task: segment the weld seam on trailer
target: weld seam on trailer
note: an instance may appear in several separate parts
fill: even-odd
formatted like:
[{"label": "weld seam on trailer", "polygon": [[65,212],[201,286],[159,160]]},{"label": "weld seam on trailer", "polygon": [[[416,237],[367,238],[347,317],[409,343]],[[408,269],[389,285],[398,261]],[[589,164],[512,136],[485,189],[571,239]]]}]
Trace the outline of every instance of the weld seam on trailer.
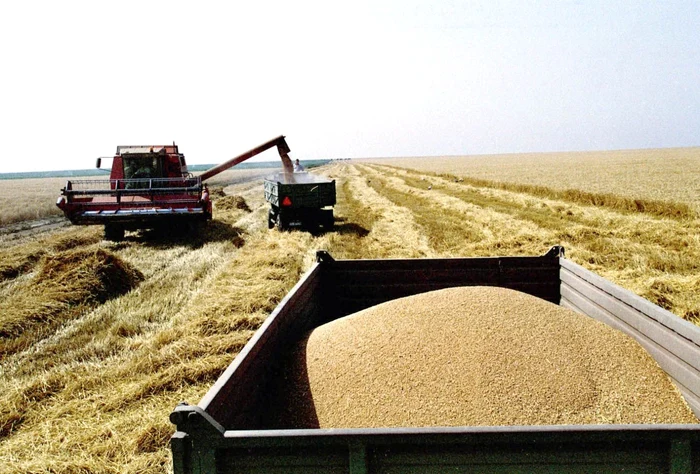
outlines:
[{"label": "weld seam on trailer", "polygon": [[348,447],[349,455],[349,474],[367,474],[368,470],[367,459],[367,443],[354,441],[356,442],[350,442]]},{"label": "weld seam on trailer", "polygon": [[670,459],[669,466],[669,470],[670,474],[688,474],[692,472],[692,449],[690,440],[685,439],[681,440],[676,439],[672,441],[669,455]]}]

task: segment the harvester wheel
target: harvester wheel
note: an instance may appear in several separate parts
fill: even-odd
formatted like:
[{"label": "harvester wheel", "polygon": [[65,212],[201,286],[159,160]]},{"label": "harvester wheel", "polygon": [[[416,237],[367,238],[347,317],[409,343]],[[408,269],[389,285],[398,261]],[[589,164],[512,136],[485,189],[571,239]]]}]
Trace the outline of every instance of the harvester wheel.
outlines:
[{"label": "harvester wheel", "polygon": [[206,224],[207,221],[191,221],[193,222],[188,222],[187,226],[187,230],[186,233],[195,236],[201,233],[203,228]]},{"label": "harvester wheel", "polygon": [[115,241],[115,242],[123,240],[125,231],[123,227],[115,224],[105,224],[104,231],[104,239],[110,241]]}]

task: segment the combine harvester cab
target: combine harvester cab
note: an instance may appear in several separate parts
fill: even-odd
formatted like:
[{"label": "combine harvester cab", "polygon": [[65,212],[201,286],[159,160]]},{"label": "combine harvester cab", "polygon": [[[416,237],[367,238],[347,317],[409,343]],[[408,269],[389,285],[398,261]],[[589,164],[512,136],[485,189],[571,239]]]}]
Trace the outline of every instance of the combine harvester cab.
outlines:
[{"label": "combine harvester cab", "polygon": [[[290,151],[282,135],[225,162],[195,177],[188,171],[184,155],[179,151],[176,145],[118,146],[113,160],[109,180],[68,180],[56,204],[72,223],[78,225],[104,225],[106,240],[123,240],[125,230],[132,230],[163,227],[175,232],[188,230],[200,222],[212,219],[212,204],[204,181],[276,145],[285,168],[291,172],[291,161],[287,155]],[[97,158],[97,168],[101,166],[102,158]]]},{"label": "combine harvester cab", "polygon": [[[208,194],[200,178],[189,175],[184,155],[179,153],[177,145],[160,146],[118,146],[113,161],[109,180],[69,180],[61,191],[57,204],[73,224],[81,225],[100,224],[105,225],[105,239],[110,240],[122,240],[125,230],[154,227],[161,225],[176,226],[188,226],[193,222],[211,219],[212,209]],[[97,168],[101,167],[102,158],[97,159]]]}]

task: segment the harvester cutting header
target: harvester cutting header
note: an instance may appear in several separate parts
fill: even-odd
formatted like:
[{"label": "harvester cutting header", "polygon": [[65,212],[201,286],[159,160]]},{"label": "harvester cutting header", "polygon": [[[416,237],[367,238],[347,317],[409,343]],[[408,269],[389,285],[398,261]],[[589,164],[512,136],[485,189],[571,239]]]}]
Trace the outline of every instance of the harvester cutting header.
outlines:
[{"label": "harvester cutting header", "polygon": [[[113,159],[109,180],[68,180],[56,204],[73,224],[84,225],[105,225],[105,239],[112,240],[122,240],[125,230],[152,228],[162,225],[175,226],[186,226],[212,218],[212,206],[207,187],[204,181],[275,146],[281,158],[285,173],[292,173],[293,169],[291,160],[288,155],[290,151],[284,136],[279,136],[208,170],[199,176],[194,176],[188,172],[184,154],[180,153],[176,145],[118,146]],[[97,168],[101,166],[102,158],[97,158]]]}]

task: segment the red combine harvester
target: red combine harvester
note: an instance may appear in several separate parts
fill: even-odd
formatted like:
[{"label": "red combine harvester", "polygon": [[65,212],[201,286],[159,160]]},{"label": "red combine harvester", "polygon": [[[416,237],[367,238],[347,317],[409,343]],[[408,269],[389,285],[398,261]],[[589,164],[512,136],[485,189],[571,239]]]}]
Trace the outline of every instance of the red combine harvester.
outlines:
[{"label": "red combine harvester", "polygon": [[[188,228],[194,223],[212,219],[212,207],[207,187],[204,181],[266,150],[276,146],[286,172],[292,173],[292,164],[288,154],[290,150],[282,135],[208,170],[199,176],[194,176],[188,172],[184,155],[179,152],[177,145],[118,146],[113,161],[109,180],[68,180],[57,201],[57,205],[71,222],[78,225],[105,225],[105,239],[117,241],[123,239],[125,230],[132,230],[165,226],[175,229]],[[97,168],[100,168],[102,158],[97,158]]]}]

